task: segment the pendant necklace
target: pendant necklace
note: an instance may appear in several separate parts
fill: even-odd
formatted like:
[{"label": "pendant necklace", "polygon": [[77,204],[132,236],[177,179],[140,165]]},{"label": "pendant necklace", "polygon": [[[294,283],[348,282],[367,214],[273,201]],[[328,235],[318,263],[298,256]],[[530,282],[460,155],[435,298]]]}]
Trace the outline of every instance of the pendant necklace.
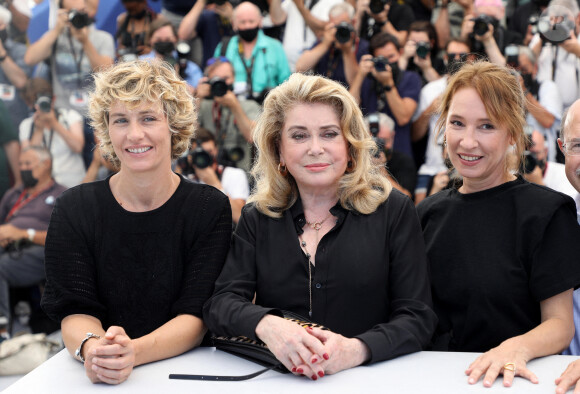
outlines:
[{"label": "pendant necklace", "polygon": [[[312,316],[312,266],[313,264],[311,259],[312,255],[308,251],[306,242],[302,239],[302,233],[298,237],[300,241],[300,246],[304,251],[308,260],[308,279],[309,301],[309,312],[308,312],[310,319]],[[316,245],[318,245],[319,237],[319,230],[321,229],[322,225],[332,214],[328,213],[330,214],[321,221],[317,222],[306,222],[310,228],[316,230]]]}]

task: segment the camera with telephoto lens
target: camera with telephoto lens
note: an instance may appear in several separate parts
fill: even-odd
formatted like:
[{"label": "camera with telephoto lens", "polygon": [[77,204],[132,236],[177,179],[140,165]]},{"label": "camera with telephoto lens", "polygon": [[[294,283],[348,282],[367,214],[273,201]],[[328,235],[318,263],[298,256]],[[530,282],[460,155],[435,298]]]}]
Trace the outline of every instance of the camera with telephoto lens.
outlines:
[{"label": "camera with telephoto lens", "polygon": [[519,48],[516,44],[511,44],[506,46],[504,52],[506,59],[506,64],[511,67],[515,69],[519,67]]},{"label": "camera with telephoto lens", "polygon": [[524,153],[521,169],[524,174],[528,174],[533,172],[534,170],[538,165],[538,160],[535,152],[533,152],[526,150]]},{"label": "camera with telephoto lens", "polygon": [[210,87],[210,96],[213,97],[222,97],[228,92],[229,88],[228,84],[227,84],[225,79],[221,77],[215,76],[216,77],[212,77],[209,81]]},{"label": "camera with telephoto lens", "polygon": [[416,43],[416,53],[419,58],[424,59],[429,55],[431,48],[431,46],[429,42],[423,41],[421,41]]},{"label": "camera with telephoto lens", "polygon": [[210,154],[201,147],[201,144],[198,145],[194,150],[190,152],[192,166],[196,168],[203,169],[209,167],[213,163],[214,159]]},{"label": "camera with telephoto lens", "polygon": [[45,113],[47,113],[51,112],[51,107],[52,99],[50,96],[44,95],[39,95],[35,103],[36,106],[38,106],[39,110]]},{"label": "camera with telephoto lens", "polygon": [[335,39],[340,43],[343,44],[347,42],[351,39],[351,35],[354,31],[354,30],[353,26],[346,22],[340,22],[336,27]]},{"label": "camera with telephoto lens", "polygon": [[481,36],[485,35],[489,30],[489,24],[493,24],[493,18],[487,15],[483,14],[471,20],[474,22],[473,31],[475,35]]},{"label": "camera with telephoto lens", "polygon": [[369,130],[372,136],[377,148],[374,153],[374,157],[377,158],[379,157],[381,152],[384,150],[385,144],[385,139],[377,137],[380,128],[379,123],[379,113],[370,113],[367,118],[369,123]]},{"label": "camera with telephoto lens", "polygon": [[68,19],[73,27],[77,29],[81,29],[90,25],[91,23],[91,19],[87,13],[72,9],[68,14]]},{"label": "camera with telephoto lens", "polygon": [[186,70],[189,57],[191,50],[191,46],[185,41],[181,41],[176,44],[175,49],[177,53],[177,62],[179,66],[179,73],[182,80],[187,78]]},{"label": "camera with telephoto lens", "polygon": [[371,0],[369,4],[369,8],[372,14],[378,14],[384,11],[385,6],[391,2],[390,0]]}]

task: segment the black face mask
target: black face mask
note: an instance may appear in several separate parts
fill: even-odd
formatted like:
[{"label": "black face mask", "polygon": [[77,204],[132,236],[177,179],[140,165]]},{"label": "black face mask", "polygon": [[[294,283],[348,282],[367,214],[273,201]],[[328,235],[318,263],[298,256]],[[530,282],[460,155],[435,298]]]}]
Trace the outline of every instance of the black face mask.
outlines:
[{"label": "black face mask", "polygon": [[34,178],[34,177],[31,170],[21,170],[20,172],[22,181],[25,188],[31,188],[37,185],[38,181],[38,179]]},{"label": "black face mask", "polygon": [[132,15],[130,13],[129,16],[132,19],[138,20],[142,20],[147,14],[147,9],[144,9],[140,12]]},{"label": "black face mask", "polygon": [[254,27],[256,28],[242,30],[238,30],[238,34],[243,41],[247,42],[251,42],[257,37],[259,29],[259,27]]},{"label": "black face mask", "polygon": [[450,75],[454,74],[455,72],[459,70],[463,64],[465,62],[460,59],[450,58],[447,62],[446,66],[447,72]]},{"label": "black face mask", "polygon": [[6,29],[2,30],[0,30],[0,41],[3,43],[5,43],[8,37],[8,33]]},{"label": "black face mask", "polygon": [[168,56],[172,54],[175,49],[175,44],[171,42],[165,41],[161,42],[156,42],[153,46],[154,50],[158,53],[163,56]]}]

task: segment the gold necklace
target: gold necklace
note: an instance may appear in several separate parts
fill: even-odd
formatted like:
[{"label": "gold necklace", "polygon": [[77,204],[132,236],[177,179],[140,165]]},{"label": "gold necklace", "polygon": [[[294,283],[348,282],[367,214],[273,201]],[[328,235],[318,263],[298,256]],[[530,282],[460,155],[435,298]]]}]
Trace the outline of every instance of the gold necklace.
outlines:
[{"label": "gold necklace", "polygon": [[317,231],[317,232],[321,229],[322,225],[332,214],[330,212],[322,221],[316,222],[309,222],[307,219],[306,222],[309,227]]}]

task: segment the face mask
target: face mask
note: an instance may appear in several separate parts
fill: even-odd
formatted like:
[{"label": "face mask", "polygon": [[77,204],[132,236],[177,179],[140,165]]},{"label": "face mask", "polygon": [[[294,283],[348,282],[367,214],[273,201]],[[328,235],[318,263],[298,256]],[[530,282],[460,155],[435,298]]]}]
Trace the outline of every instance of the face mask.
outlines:
[{"label": "face mask", "polygon": [[447,63],[446,67],[448,75],[451,75],[458,71],[461,66],[464,63],[459,59],[452,58],[447,61]]},{"label": "face mask", "polygon": [[132,19],[138,20],[141,20],[146,16],[147,12],[147,10],[145,9],[140,12],[132,15],[130,15],[128,16]]},{"label": "face mask", "polygon": [[6,29],[2,30],[0,30],[0,41],[3,43],[5,43],[8,37],[8,33]]},{"label": "face mask", "polygon": [[153,46],[154,50],[158,53],[163,56],[168,56],[172,54],[172,53],[175,49],[175,44],[171,42],[165,41],[161,42],[156,42]]},{"label": "face mask", "polygon": [[22,181],[25,188],[30,188],[34,187],[38,183],[38,179],[34,178],[31,170],[21,170],[20,172]]},{"label": "face mask", "polygon": [[254,27],[256,28],[242,30],[238,30],[238,34],[243,41],[248,42],[252,42],[257,36],[259,29],[259,27]]}]

